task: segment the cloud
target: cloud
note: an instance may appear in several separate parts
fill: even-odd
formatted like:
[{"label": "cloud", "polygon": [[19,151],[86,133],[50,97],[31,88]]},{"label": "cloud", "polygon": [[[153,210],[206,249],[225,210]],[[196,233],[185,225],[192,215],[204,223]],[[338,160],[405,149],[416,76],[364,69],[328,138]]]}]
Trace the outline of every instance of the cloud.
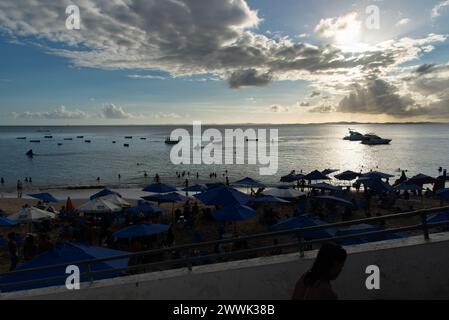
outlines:
[{"label": "cloud", "polygon": [[228,80],[229,86],[234,89],[252,86],[265,86],[270,82],[272,78],[271,74],[267,72],[262,74],[255,69],[248,69],[246,70],[236,71],[231,74]]},{"label": "cloud", "polygon": [[407,96],[401,96],[397,87],[381,79],[368,80],[366,86],[356,85],[354,91],[340,101],[338,111],[345,113],[376,114],[374,115],[382,114],[391,115],[397,117],[401,117],[415,115],[419,115],[418,109],[413,99]]},{"label": "cloud", "polygon": [[360,33],[362,24],[359,18],[358,13],[354,12],[350,12],[342,16],[333,18],[321,19],[319,23],[315,28],[315,34],[320,37],[325,38],[331,38],[339,42],[343,42],[347,40],[353,40],[344,38],[352,37],[351,38],[356,36]]},{"label": "cloud", "polygon": [[29,119],[49,119],[53,120],[72,119],[85,119],[90,116],[86,113],[79,110],[71,111],[67,110],[65,106],[61,106],[50,112],[31,112],[29,111],[21,113],[17,113],[13,112],[12,114],[14,118]]},{"label": "cloud", "polygon": [[400,20],[396,23],[396,25],[397,27],[406,25],[410,23],[411,21],[412,20],[408,18],[404,18]]},{"label": "cloud", "polygon": [[127,76],[129,77],[127,78],[136,79],[140,79],[157,80],[165,80],[166,78],[162,76],[152,75],[142,75],[132,74]]},{"label": "cloud", "polygon": [[155,114],[152,116],[156,119],[179,119],[183,117],[177,113],[171,112],[159,112]]},{"label": "cloud", "polygon": [[122,108],[122,107],[114,105],[115,104],[111,104],[104,106],[102,110],[101,116],[108,119],[128,119],[133,117],[133,115],[129,113],[126,113]]},{"label": "cloud", "polygon": [[289,108],[288,107],[284,107],[280,105],[271,105],[269,108],[270,111],[275,113],[288,112],[289,112]]},{"label": "cloud", "polygon": [[330,113],[335,111],[335,108],[333,106],[329,105],[322,105],[320,106],[314,107],[308,110],[308,112],[313,113]]},{"label": "cloud", "polygon": [[309,96],[309,98],[313,98],[317,96],[320,96],[321,94],[321,92],[316,90],[314,90],[314,92],[313,90]]},{"label": "cloud", "polygon": [[305,101],[301,101],[303,102],[299,103],[299,106],[302,107],[306,107],[310,106],[310,103]]},{"label": "cloud", "polygon": [[[447,40],[445,35],[430,34],[420,39],[407,38],[393,39],[369,46],[362,51],[355,52],[343,51],[336,46],[328,43],[318,45],[294,41],[287,37],[272,37],[257,32],[257,27],[262,20],[256,10],[251,9],[244,0],[208,0],[206,4],[193,0],[151,0],[102,1],[84,0],[79,2],[81,14],[81,30],[73,31],[65,29],[64,14],[68,1],[41,0],[37,2],[30,0],[0,1],[0,32],[25,42],[36,44],[47,53],[64,57],[74,66],[107,69],[145,70],[149,72],[160,71],[165,72],[171,77],[190,77],[208,75],[216,79],[227,80],[230,88],[242,88],[252,86],[264,86],[275,80],[307,80],[322,91],[337,94],[347,94],[352,88],[352,83],[369,78],[381,78],[398,71],[401,64],[414,60],[434,49],[434,44]],[[314,31],[321,36],[340,41],[356,37],[360,27],[360,17],[354,12],[339,17],[322,19]],[[158,76],[130,74],[133,79],[151,79]]]},{"label": "cloud", "polygon": [[432,10],[431,15],[434,18],[439,17],[441,15],[441,11],[446,7],[449,6],[449,0],[447,0],[439,3],[435,6],[434,6]]}]

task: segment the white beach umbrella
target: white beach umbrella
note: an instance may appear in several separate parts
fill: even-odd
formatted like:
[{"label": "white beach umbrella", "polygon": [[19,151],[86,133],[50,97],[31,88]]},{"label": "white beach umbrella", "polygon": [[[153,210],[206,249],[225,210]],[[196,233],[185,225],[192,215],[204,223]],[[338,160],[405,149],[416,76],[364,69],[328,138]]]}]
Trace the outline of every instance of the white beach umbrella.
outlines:
[{"label": "white beach umbrella", "polygon": [[265,195],[270,195],[275,197],[284,198],[296,198],[302,196],[303,196],[307,193],[301,192],[301,191],[289,188],[288,189],[280,188],[268,188],[261,193]]},{"label": "white beach umbrella", "polygon": [[12,214],[8,216],[8,219],[19,222],[19,223],[23,223],[35,221],[43,219],[54,219],[56,214],[46,211],[33,207],[24,207],[20,212]]},{"label": "white beach umbrella", "polygon": [[124,199],[115,194],[112,194],[99,198],[107,201],[122,208],[129,207],[131,206],[130,203],[129,203]]},{"label": "white beach umbrella", "polygon": [[89,213],[107,213],[118,212],[123,211],[121,207],[106,200],[101,198],[97,198],[97,199],[92,200],[78,207],[76,210],[80,212]]}]

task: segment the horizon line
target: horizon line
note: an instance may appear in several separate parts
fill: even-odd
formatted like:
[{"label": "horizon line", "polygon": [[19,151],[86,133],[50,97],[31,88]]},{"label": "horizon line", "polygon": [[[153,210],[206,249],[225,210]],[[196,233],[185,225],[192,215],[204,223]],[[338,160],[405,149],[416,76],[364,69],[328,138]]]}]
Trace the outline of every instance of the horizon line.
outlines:
[{"label": "horizon line", "polygon": [[[444,125],[449,124],[449,122],[441,121],[420,121],[412,122],[414,121],[400,122],[368,122],[346,121],[340,121],[338,122],[320,122],[298,123],[254,123],[250,122],[246,123],[208,123],[202,122],[202,125],[212,126],[211,125],[223,126],[227,125],[234,126],[242,125],[246,126],[253,125],[276,125],[283,126],[306,125],[405,125],[428,124],[440,124]],[[130,126],[191,126],[193,122],[191,123],[177,123],[145,124],[38,124],[15,124],[17,125],[9,124],[0,124],[0,127],[91,127]]]}]

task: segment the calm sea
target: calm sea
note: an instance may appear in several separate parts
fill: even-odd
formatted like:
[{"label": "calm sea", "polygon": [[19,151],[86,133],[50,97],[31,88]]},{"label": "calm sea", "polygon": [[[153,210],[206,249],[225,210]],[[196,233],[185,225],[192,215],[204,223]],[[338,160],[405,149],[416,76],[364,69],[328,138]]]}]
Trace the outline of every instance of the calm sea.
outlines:
[{"label": "calm sea", "polygon": [[[275,176],[259,176],[259,165],[172,165],[169,156],[171,147],[165,144],[164,140],[176,126],[79,126],[57,127],[0,127],[0,176],[6,180],[5,188],[14,187],[17,180],[32,177],[34,187],[51,187],[97,185],[96,178],[101,177],[100,183],[115,187],[132,187],[152,182],[153,177],[157,172],[162,178],[163,182],[182,184],[184,180],[176,177],[175,171],[190,171],[192,183],[197,181],[193,177],[199,171],[200,182],[209,182],[209,173],[217,172],[219,182],[223,179],[222,173],[227,169],[231,181],[247,176],[258,178],[266,183],[275,184],[279,181],[279,177],[293,170],[308,172],[315,169],[322,170],[328,168],[358,171],[376,169],[399,175],[398,169],[408,170],[410,176],[420,172],[435,176],[439,167],[449,168],[449,124],[387,124],[383,125],[357,125],[353,128],[363,133],[374,132],[383,137],[393,139],[391,145],[379,146],[366,146],[356,142],[349,142],[341,139],[347,134],[348,125],[314,125],[250,126],[252,128],[279,128],[279,170]],[[24,154],[32,148],[36,156],[31,159]],[[234,126],[216,126],[220,131]],[[34,139],[39,139],[41,143],[30,143]],[[52,134],[52,139],[43,137]],[[17,137],[27,137],[18,141]],[[81,140],[76,136],[85,136]],[[148,177],[143,177],[146,170]],[[124,147],[125,143],[129,144],[128,148]],[[86,144],[84,140],[92,140]],[[185,127],[191,132],[191,127]],[[121,175],[120,182],[117,174]]]}]

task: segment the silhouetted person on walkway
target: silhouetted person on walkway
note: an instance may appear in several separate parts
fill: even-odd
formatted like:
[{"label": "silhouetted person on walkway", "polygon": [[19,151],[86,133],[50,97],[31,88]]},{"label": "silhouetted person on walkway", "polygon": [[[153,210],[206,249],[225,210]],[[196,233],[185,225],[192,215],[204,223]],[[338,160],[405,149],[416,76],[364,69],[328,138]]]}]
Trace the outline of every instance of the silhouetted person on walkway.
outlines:
[{"label": "silhouetted person on walkway", "polygon": [[321,248],[313,265],[312,268],[301,277],[296,284],[294,292],[292,296],[292,300],[337,300],[338,298],[331,285],[331,281],[337,279],[345,263],[347,255],[346,251],[341,247],[335,244],[329,243],[324,243]]}]

